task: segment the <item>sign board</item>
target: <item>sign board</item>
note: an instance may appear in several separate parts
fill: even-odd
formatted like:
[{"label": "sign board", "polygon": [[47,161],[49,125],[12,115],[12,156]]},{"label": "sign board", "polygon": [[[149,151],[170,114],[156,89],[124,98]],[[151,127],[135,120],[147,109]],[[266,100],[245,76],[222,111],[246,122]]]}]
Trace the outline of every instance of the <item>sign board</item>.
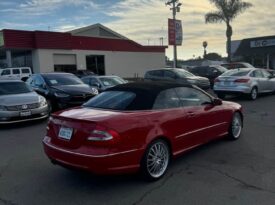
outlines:
[{"label": "sign board", "polygon": [[4,46],[4,39],[3,32],[0,32],[0,47]]},{"label": "sign board", "polygon": [[169,45],[182,45],[183,34],[182,27],[182,22],[179,20],[168,19],[168,33],[169,41]]},{"label": "sign board", "polygon": [[266,47],[271,46],[275,46],[275,39],[270,39],[266,40],[262,40],[252,41],[250,42],[250,46],[251,48]]}]

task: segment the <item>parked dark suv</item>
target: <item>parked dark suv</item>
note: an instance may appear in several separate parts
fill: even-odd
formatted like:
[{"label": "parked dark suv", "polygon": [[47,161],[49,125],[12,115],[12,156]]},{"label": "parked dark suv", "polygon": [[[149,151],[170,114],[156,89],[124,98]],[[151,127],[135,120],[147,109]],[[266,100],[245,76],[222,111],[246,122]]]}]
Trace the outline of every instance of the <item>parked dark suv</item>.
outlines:
[{"label": "parked dark suv", "polygon": [[35,91],[46,98],[49,106],[51,110],[55,110],[62,109],[69,107],[77,106],[81,105],[86,102],[91,98],[98,94],[98,90],[87,85],[82,82],[79,78],[72,74],[66,73],[48,73],[46,74],[34,74],[28,79],[26,83],[30,85]]},{"label": "parked dark suv", "polygon": [[170,81],[184,83],[189,83],[197,86],[205,90],[209,89],[210,87],[210,83],[208,79],[203,77],[196,76],[189,72],[183,69],[171,68],[164,68],[162,69],[147,71],[144,78],[146,79],[144,80],[161,81]]},{"label": "parked dark suv", "polygon": [[225,72],[227,71],[227,69],[221,66],[217,65],[212,65],[214,66],[203,66],[190,68],[187,70],[195,75],[208,78],[210,82],[212,88],[214,84],[214,80],[219,76]]}]

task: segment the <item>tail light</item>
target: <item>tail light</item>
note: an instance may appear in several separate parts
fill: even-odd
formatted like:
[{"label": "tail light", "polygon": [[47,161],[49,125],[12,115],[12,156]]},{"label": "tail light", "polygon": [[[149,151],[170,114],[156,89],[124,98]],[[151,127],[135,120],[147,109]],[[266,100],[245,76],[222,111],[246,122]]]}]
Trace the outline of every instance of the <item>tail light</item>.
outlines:
[{"label": "tail light", "polygon": [[107,141],[114,141],[118,139],[119,135],[116,131],[112,130],[102,126],[96,125],[95,129],[93,130],[87,139],[88,139],[88,141],[100,142]]},{"label": "tail light", "polygon": [[238,79],[233,82],[237,83],[245,83],[249,82],[250,79]]},{"label": "tail light", "polygon": [[220,81],[217,77],[214,81],[215,83],[220,82]]}]

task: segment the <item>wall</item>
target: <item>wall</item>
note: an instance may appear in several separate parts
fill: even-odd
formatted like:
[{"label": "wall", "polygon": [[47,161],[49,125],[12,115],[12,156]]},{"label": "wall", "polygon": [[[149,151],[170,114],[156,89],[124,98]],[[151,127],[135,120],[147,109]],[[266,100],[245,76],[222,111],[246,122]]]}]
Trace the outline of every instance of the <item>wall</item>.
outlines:
[{"label": "wall", "polygon": [[[165,67],[165,53],[157,52],[123,52],[101,51],[73,50],[60,50],[44,49],[40,49],[33,52],[33,55],[36,59],[33,60],[35,69],[34,67],[35,72],[51,72],[54,70],[53,57],[54,54],[76,54],[77,60],[77,69],[81,70],[86,69],[86,55],[105,55],[105,67],[106,75],[110,75],[114,74],[123,77],[133,77],[137,75],[140,77],[143,77],[145,72],[150,69],[159,68]],[[36,63],[37,60],[40,63]]]}]

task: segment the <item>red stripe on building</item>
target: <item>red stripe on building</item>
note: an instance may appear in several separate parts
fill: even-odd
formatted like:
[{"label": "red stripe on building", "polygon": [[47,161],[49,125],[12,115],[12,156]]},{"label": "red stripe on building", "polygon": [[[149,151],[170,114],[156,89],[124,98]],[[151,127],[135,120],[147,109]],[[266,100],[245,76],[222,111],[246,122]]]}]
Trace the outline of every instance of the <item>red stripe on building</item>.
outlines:
[{"label": "red stripe on building", "polygon": [[117,39],[102,38],[90,37],[74,36],[69,33],[54,32],[38,31],[30,31],[8,30],[3,30],[4,38],[4,47],[8,49],[61,49],[70,50],[74,49],[79,50],[88,50],[111,51],[138,52],[165,52],[166,46],[143,46],[131,40]]}]

